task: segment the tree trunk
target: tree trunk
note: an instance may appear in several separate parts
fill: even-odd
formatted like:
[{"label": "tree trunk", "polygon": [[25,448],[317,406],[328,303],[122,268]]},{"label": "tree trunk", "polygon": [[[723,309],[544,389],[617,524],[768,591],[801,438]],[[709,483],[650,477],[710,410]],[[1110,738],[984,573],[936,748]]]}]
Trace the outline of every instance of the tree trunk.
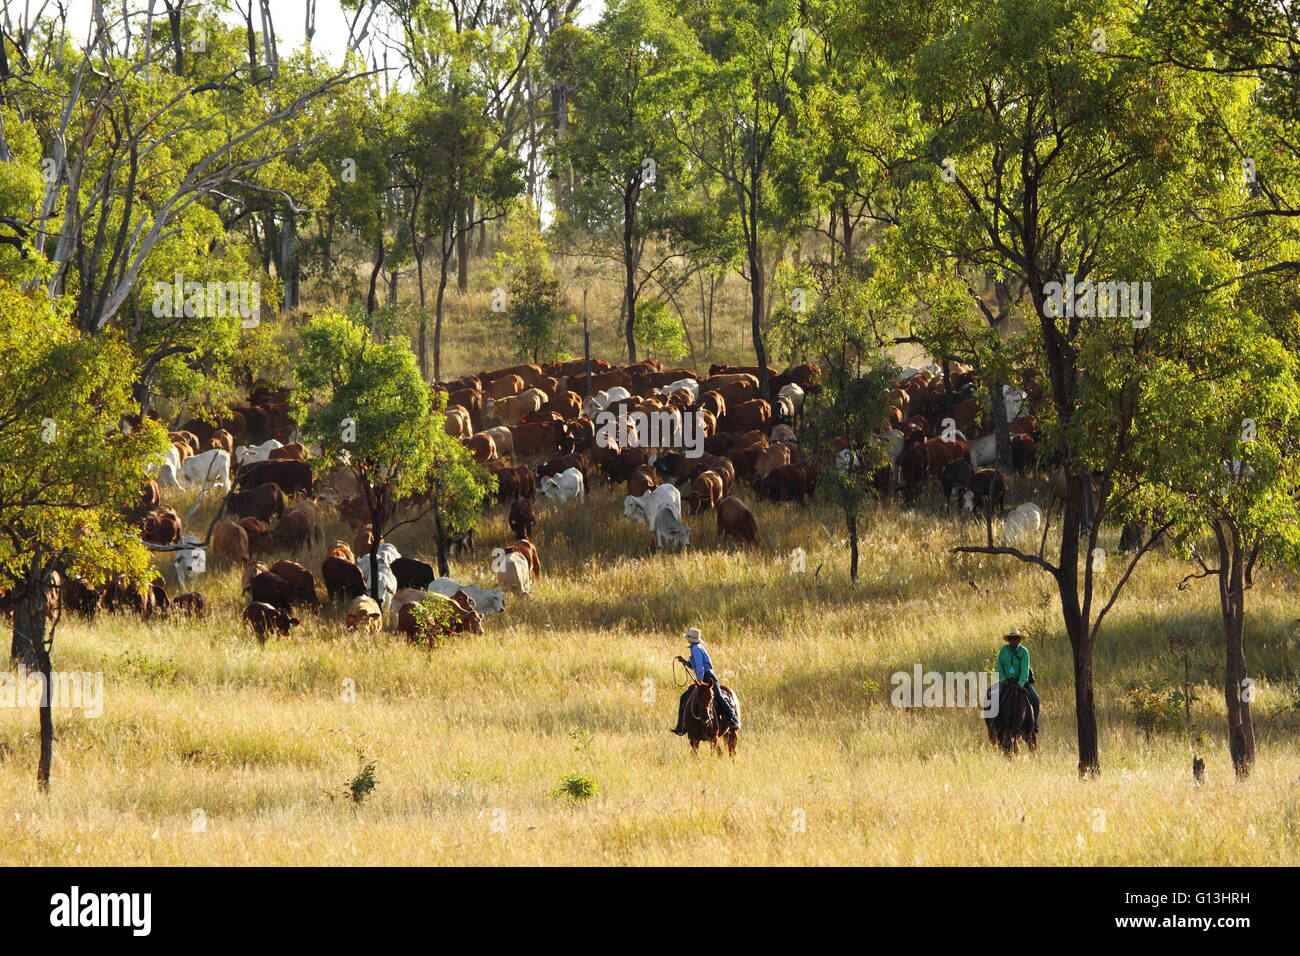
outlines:
[{"label": "tree trunk", "polygon": [[851,584],[856,584],[858,579],[859,550],[858,518],[856,513],[852,511],[846,511],[846,521],[849,538],[850,550],[850,578]]},{"label": "tree trunk", "polygon": [[764,311],[764,294],[761,255],[756,245],[752,243],[749,256],[751,296],[751,335],[758,369],[759,389],[759,398],[770,399],[767,369],[767,358],[762,336],[762,319]]},{"label": "tree trunk", "polygon": [[467,292],[471,241],[470,224],[474,200],[470,198],[468,208],[463,208],[459,214],[458,229],[456,239],[457,283],[458,291],[462,294]]},{"label": "tree trunk", "polygon": [[633,239],[635,227],[635,188],[629,187],[624,194],[623,262],[624,266],[624,306],[625,334],[629,365],[637,363],[634,331],[636,298],[635,274],[636,270],[635,247]]},{"label": "tree trunk", "polygon": [[990,398],[991,414],[995,438],[997,466],[1004,473],[1009,472],[1012,466],[1012,460],[1009,427],[1001,382],[994,382],[990,387]]},{"label": "tree trunk", "polygon": [[435,323],[433,349],[434,359],[434,381],[442,381],[441,362],[441,338],[443,326],[445,292],[448,282],[448,253],[444,252],[441,262],[439,283],[435,303]]},{"label": "tree trunk", "polygon": [[378,236],[376,247],[376,255],[370,278],[367,299],[367,317],[372,316],[378,307],[377,298],[377,287],[378,277],[383,266],[385,253],[382,228]]},{"label": "tree trunk", "polygon": [[[52,761],[53,727],[51,706],[52,670],[45,634],[45,569],[37,558],[32,558],[25,577],[17,586],[11,643],[11,660],[42,675],[43,691],[39,709],[39,751],[37,781],[40,791],[49,791]],[[19,688],[21,694],[26,688]]]},{"label": "tree trunk", "polygon": [[292,311],[298,307],[300,299],[299,294],[299,272],[297,252],[297,224],[296,213],[291,209],[287,209],[281,228],[280,275],[283,285],[283,293],[282,312]]},{"label": "tree trunk", "polygon": [[1236,776],[1242,780],[1250,775],[1255,758],[1255,746],[1244,652],[1245,588],[1244,547],[1234,523],[1221,519],[1214,525],[1220,553],[1220,596],[1225,642],[1225,681],[1224,686],[1230,754]]},{"label": "tree trunk", "polygon": [[440,509],[435,505],[433,510],[436,538],[436,550],[439,576],[450,577],[450,572],[448,557],[448,549],[445,530]]},{"label": "tree trunk", "polygon": [[1079,776],[1090,777],[1100,773],[1098,738],[1093,687],[1093,640],[1081,609],[1079,589],[1079,547],[1082,498],[1091,491],[1078,476],[1073,476],[1068,483],[1068,499],[1064,509],[1059,566],[1057,581],[1065,627],[1072,649],[1073,661]]}]

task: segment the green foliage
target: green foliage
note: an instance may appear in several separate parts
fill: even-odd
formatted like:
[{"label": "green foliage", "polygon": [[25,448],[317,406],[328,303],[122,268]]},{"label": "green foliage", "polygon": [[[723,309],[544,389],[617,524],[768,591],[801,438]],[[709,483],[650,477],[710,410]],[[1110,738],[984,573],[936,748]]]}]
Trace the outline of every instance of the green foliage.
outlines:
[{"label": "green foliage", "polygon": [[357,760],[357,770],[352,778],[344,788],[343,792],[353,804],[358,806],[371,796],[377,785],[377,762],[368,758],[362,749],[358,748],[356,752]]},{"label": "green foliage", "polygon": [[1158,733],[1182,726],[1185,722],[1185,694],[1180,688],[1158,685],[1150,681],[1141,681],[1130,684],[1125,693],[1125,703],[1134,713],[1136,722],[1149,742]]},{"label": "green foliage", "polygon": [[653,357],[673,363],[687,355],[687,346],[681,320],[670,311],[667,304],[657,299],[649,299],[639,302],[634,323],[634,338],[638,345],[645,350],[646,357]]},{"label": "green foliage", "polygon": [[538,227],[535,213],[528,204],[517,204],[509,220],[501,249],[497,255],[497,268],[507,276],[508,306],[506,316],[517,344],[516,356],[537,362],[555,360],[561,351],[560,328],[562,324],[576,322],[576,316],[564,309],[545,238]]},{"label": "green foliage", "polygon": [[555,797],[566,797],[579,802],[585,801],[599,794],[601,789],[598,783],[587,775],[576,773],[569,773],[562,778],[560,786],[548,795]]}]

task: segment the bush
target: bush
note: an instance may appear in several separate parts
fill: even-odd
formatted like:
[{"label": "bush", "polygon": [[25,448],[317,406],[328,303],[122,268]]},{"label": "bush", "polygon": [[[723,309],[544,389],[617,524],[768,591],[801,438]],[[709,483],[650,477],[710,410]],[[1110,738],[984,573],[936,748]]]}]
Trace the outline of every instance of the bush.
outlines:
[{"label": "bush", "polygon": [[1147,680],[1129,685],[1125,697],[1126,704],[1134,710],[1136,721],[1149,742],[1156,732],[1167,730],[1185,723],[1184,709],[1187,699],[1183,691],[1178,688],[1157,686]]},{"label": "bush", "polygon": [[683,327],[678,318],[672,314],[664,302],[652,299],[638,301],[633,326],[633,337],[639,347],[646,352],[646,357],[654,357],[671,362],[678,361],[688,353]]}]

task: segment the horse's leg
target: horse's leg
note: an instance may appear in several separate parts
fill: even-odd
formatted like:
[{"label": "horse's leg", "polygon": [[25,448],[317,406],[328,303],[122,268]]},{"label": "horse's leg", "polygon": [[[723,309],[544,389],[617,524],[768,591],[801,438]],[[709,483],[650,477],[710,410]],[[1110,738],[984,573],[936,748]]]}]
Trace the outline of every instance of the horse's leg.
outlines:
[{"label": "horse's leg", "polygon": [[726,735],[729,756],[734,758],[738,744],[738,730],[732,728]]},{"label": "horse's leg", "polygon": [[694,756],[697,760],[699,755],[698,752],[699,740],[694,738],[690,739],[690,745]]}]

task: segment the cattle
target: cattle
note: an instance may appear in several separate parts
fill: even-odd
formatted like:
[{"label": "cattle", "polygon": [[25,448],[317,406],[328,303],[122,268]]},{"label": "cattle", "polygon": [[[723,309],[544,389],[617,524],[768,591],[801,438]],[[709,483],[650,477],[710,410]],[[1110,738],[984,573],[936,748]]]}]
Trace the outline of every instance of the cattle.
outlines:
[{"label": "cattle", "polygon": [[815,492],[817,475],[808,465],[789,464],[776,467],[761,481],[755,487],[769,499],[775,501],[790,501],[801,502]]},{"label": "cattle", "polygon": [[397,615],[397,630],[406,636],[409,642],[416,643],[423,641],[432,645],[441,636],[464,632],[482,634],[482,615],[452,598],[436,593],[424,593],[422,600],[407,602],[400,606]]},{"label": "cattle", "polygon": [[536,388],[529,388],[516,395],[501,399],[488,399],[486,411],[497,418],[502,425],[511,426],[520,424],[525,416],[540,410],[549,399],[545,392]]},{"label": "cattle", "polygon": [[511,452],[520,458],[538,454],[547,454],[556,449],[557,426],[552,422],[534,422],[509,427]]},{"label": "cattle", "polygon": [[552,458],[536,468],[536,478],[538,479],[559,474],[571,468],[576,468],[583,476],[585,484],[588,476],[589,463],[586,455],[579,453],[569,453]]},{"label": "cattle", "polygon": [[970,448],[964,440],[946,441],[941,438],[930,438],[906,448],[899,456],[897,463],[907,500],[913,500],[928,478],[941,474],[943,467],[950,462],[967,457]]},{"label": "cattle", "polygon": [[704,471],[710,470],[716,473],[722,481],[723,487],[723,498],[730,493],[736,477],[735,467],[731,459],[721,456],[706,455],[694,462],[692,468],[687,477],[694,478]]},{"label": "cattle", "polygon": [[249,556],[253,557],[260,554],[270,554],[274,544],[270,529],[259,519],[250,517],[242,519],[237,523],[244,529],[248,539]]},{"label": "cattle", "polygon": [[598,374],[610,370],[610,365],[606,360],[597,358],[587,359],[583,358],[569,360],[565,362],[545,366],[544,371],[548,374],[559,377],[584,376],[589,362],[591,373]]},{"label": "cattle", "polygon": [[308,544],[314,530],[308,513],[290,509],[272,529],[271,534],[274,545],[278,549],[296,553]]},{"label": "cattle", "polygon": [[141,521],[141,537],[143,542],[163,546],[175,544],[180,540],[182,532],[182,525],[180,516],[172,509],[168,508],[150,513]]},{"label": "cattle", "polygon": [[241,576],[241,590],[245,592],[249,591],[253,578],[258,574],[269,571],[267,566],[260,562],[250,562],[246,567]]},{"label": "cattle", "polygon": [[292,591],[292,602],[296,605],[300,605],[316,608],[320,607],[320,601],[316,588],[316,578],[308,569],[291,561],[281,560],[271,566],[268,572],[278,576],[290,584]]},{"label": "cattle", "polygon": [[329,600],[353,599],[366,591],[366,582],[360,567],[351,561],[332,554],[323,561],[321,568],[322,576]]},{"label": "cattle", "polygon": [[709,412],[716,419],[720,419],[725,413],[727,409],[727,403],[721,394],[715,391],[703,391],[696,405],[697,410]]},{"label": "cattle", "polygon": [[330,545],[327,554],[328,556],[340,558],[350,563],[355,561],[355,555],[350,546],[345,541],[337,540]]},{"label": "cattle", "polygon": [[[736,381],[708,391],[718,394],[725,402],[727,411],[729,411],[735,406],[751,400],[759,400],[758,387],[753,381]],[[719,413],[719,419],[725,417]],[[703,387],[708,388],[705,384]]]},{"label": "cattle", "polygon": [[782,387],[777,394],[776,409],[778,419],[784,422],[789,423],[797,421],[803,410],[805,395],[804,390],[798,385],[794,383],[788,383]]},{"label": "cattle", "polygon": [[187,580],[192,575],[202,573],[206,570],[206,549],[196,537],[186,535],[180,539],[179,543],[186,546],[173,552],[172,564],[182,591],[186,589]]},{"label": "cattle", "polygon": [[681,518],[681,499],[679,490],[672,484],[663,484],[639,497],[626,496],[624,500],[624,516],[643,522],[649,528],[653,530],[658,513],[665,509],[670,510],[679,522]]},{"label": "cattle", "polygon": [[572,500],[585,504],[585,483],[581,472],[576,468],[569,468],[558,475],[550,476],[542,479],[539,485],[539,490],[546,499],[557,505]]},{"label": "cattle", "polygon": [[427,589],[429,593],[435,593],[450,597],[455,595],[458,591],[462,591],[472,600],[474,609],[485,617],[504,612],[506,605],[503,589],[498,588],[484,589],[474,585],[462,585],[450,578],[440,577],[430,584]]},{"label": "cattle", "polygon": [[141,523],[150,513],[161,509],[161,497],[159,483],[152,479],[146,479],[141,485],[141,492],[140,497],[136,505],[124,511],[123,516],[128,523],[135,524]]},{"label": "cattle", "polygon": [[511,505],[508,518],[508,524],[513,534],[518,538],[531,538],[536,522],[534,511],[530,501],[521,498],[514,501]]},{"label": "cattle", "polygon": [[717,504],[717,532],[720,537],[729,537],[748,545],[757,545],[757,526],[752,514],[741,499],[729,495]]},{"label": "cattle", "polygon": [[776,444],[781,443],[795,445],[798,441],[796,433],[789,425],[783,423],[774,425],[770,436],[770,444]]},{"label": "cattle", "polygon": [[521,392],[524,387],[524,380],[518,375],[510,374],[491,382],[485,383],[482,393],[486,399],[499,400],[511,397]]},{"label": "cattle", "polygon": [[235,483],[238,488],[245,489],[255,488],[268,483],[276,484],[287,495],[311,491],[313,482],[311,466],[308,462],[288,460],[267,460],[249,463],[241,467],[236,474]]},{"label": "cattle", "polygon": [[481,434],[491,437],[497,458],[505,458],[514,454],[514,444],[511,429],[504,426],[498,426],[484,430]]},{"label": "cattle", "polygon": [[711,375],[699,383],[702,392],[717,391],[724,387],[740,382],[746,383],[756,388],[759,384],[756,376],[745,373],[721,373]]},{"label": "cattle", "polygon": [[88,584],[85,579],[77,577],[68,577],[61,585],[60,600],[63,610],[75,616],[92,619],[99,609],[102,597],[99,591]]},{"label": "cattle", "polygon": [[382,629],[382,612],[378,603],[371,597],[367,595],[359,595],[352,599],[346,611],[345,620],[345,627],[349,630],[355,630],[361,628],[368,631],[377,632]]},{"label": "cattle", "polygon": [[203,597],[199,592],[190,591],[181,594],[171,601],[171,611],[184,616],[198,618],[206,617],[206,603]]},{"label": "cattle", "polygon": [[378,590],[380,603],[387,609],[397,589],[397,580],[390,567],[390,563],[385,554],[380,553],[372,563],[372,555],[367,553],[357,559],[357,565],[362,573],[367,593],[372,593],[372,564],[378,564]]},{"label": "cattle", "polygon": [[490,468],[497,479],[497,502],[503,504],[521,498],[532,499],[536,492],[536,478],[531,469],[521,466],[512,468],[503,466]]},{"label": "cattle", "polygon": [[1016,434],[1011,436],[1011,454],[1013,468],[1019,473],[1025,473],[1032,470],[1037,464],[1037,445],[1035,440],[1030,434]]},{"label": "cattle", "polygon": [[544,415],[553,414],[558,415],[564,422],[570,422],[581,416],[583,409],[581,396],[575,392],[566,390],[558,393],[551,397],[539,410],[538,414]]},{"label": "cattle", "polygon": [[218,523],[213,529],[211,539],[211,548],[214,554],[224,562],[243,564],[251,558],[247,532],[240,524],[230,520],[225,520]]},{"label": "cattle", "polygon": [[751,399],[734,405],[729,399],[727,412],[718,422],[718,429],[737,435],[761,428],[769,422],[772,416],[771,404],[762,399]]},{"label": "cattle", "polygon": [[398,589],[415,588],[423,590],[437,577],[434,569],[430,564],[416,559],[405,557],[400,557],[391,563],[390,568],[396,580]]},{"label": "cattle", "polygon": [[222,449],[233,454],[234,450],[234,440],[230,432],[223,428],[215,430],[209,441],[209,447]]},{"label": "cattle", "polygon": [[317,498],[335,507],[360,495],[360,488],[355,474],[350,468],[343,466],[336,466],[320,476],[314,485]]},{"label": "cattle", "polygon": [[156,480],[160,487],[181,487],[181,473],[183,461],[189,456],[188,445],[181,445],[173,443],[168,449],[161,460],[151,467],[149,473],[155,474]]},{"label": "cattle", "polygon": [[561,455],[567,455],[585,452],[593,448],[596,432],[594,422],[586,418],[582,418],[578,420],[565,423],[559,430],[556,440],[557,449]]},{"label": "cattle", "polygon": [[308,498],[300,501],[285,512],[284,517],[287,518],[298,513],[304,516],[309,526],[308,540],[324,543],[324,529],[317,505]]},{"label": "cattle", "polygon": [[444,420],[444,431],[448,436],[459,439],[470,437],[473,433],[473,422],[468,410],[458,406],[451,406],[446,409]]},{"label": "cattle", "polygon": [[712,508],[724,497],[723,480],[716,472],[707,469],[696,477],[691,491],[686,498],[690,515],[695,515]]},{"label": "cattle", "polygon": [[540,576],[541,570],[540,557],[535,544],[526,538],[521,538],[506,548],[506,552],[512,552],[522,555],[528,562],[531,576]]},{"label": "cattle", "polygon": [[278,575],[266,570],[254,575],[246,588],[249,594],[250,603],[264,603],[287,610],[292,608],[295,593],[293,585]]},{"label": "cattle", "polygon": [[772,392],[777,394],[789,384],[799,385],[805,392],[809,390],[810,386],[815,388],[815,382],[819,378],[821,371],[820,367],[813,363],[803,363],[791,367],[780,373],[771,377],[769,387]]},{"label": "cattle", "polygon": [[292,627],[302,623],[299,619],[291,616],[287,609],[279,608],[268,603],[255,601],[244,608],[243,620],[254,632],[260,642],[265,642],[268,635],[274,631],[284,637],[289,636]]},{"label": "cattle", "polygon": [[764,479],[776,468],[793,463],[794,453],[793,447],[787,444],[778,443],[770,445],[762,450],[755,461],[754,472],[759,479]]},{"label": "cattle", "polygon": [[451,391],[448,397],[448,409],[455,407],[462,408],[468,413],[472,429],[480,429],[483,424],[484,398],[480,390],[475,387]]},{"label": "cattle", "polygon": [[962,490],[970,484],[976,472],[975,466],[970,460],[960,459],[943,466],[940,478],[945,504],[945,511],[950,507],[953,492]]},{"label": "cattle", "polygon": [[230,453],[222,449],[211,449],[191,456],[181,465],[181,483],[186,486],[205,488],[211,485],[229,488]]},{"label": "cattle", "polygon": [[528,559],[520,554],[500,548],[494,548],[491,557],[491,569],[502,588],[526,595],[531,589],[531,577]]},{"label": "cattle", "polygon": [[518,376],[525,386],[531,386],[543,377],[543,370],[540,366],[533,364],[521,364],[498,370],[480,373],[479,378],[483,384],[494,382],[511,375]]},{"label": "cattle", "polygon": [[1036,538],[1039,534],[1043,523],[1043,514],[1037,504],[1027,503],[1019,506],[1012,511],[1005,517],[1003,525],[1003,535],[1005,540],[1014,541],[1027,535],[1032,535]]},{"label": "cattle", "polygon": [[293,442],[271,450],[266,459],[274,461],[280,460],[297,461],[306,461],[309,456],[306,446],[300,442]]},{"label": "cattle", "polygon": [[133,611],[145,618],[151,617],[155,611],[159,609],[159,597],[166,601],[165,591],[155,582],[142,587],[128,580],[125,575],[119,575],[107,584],[102,600],[103,606],[109,613],[120,613],[126,611]]},{"label": "cattle", "polygon": [[278,485],[268,482],[244,491],[231,492],[226,499],[226,509],[238,518],[254,517],[268,524],[283,515],[287,507],[285,495]]},{"label": "cattle", "polygon": [[680,517],[671,509],[666,507],[660,509],[656,515],[652,527],[654,531],[656,550],[662,550],[666,547],[672,546],[683,548],[689,545],[690,541],[691,529],[681,521]]},{"label": "cattle", "polygon": [[[593,393],[615,387],[630,389],[633,383],[630,374],[622,370],[612,370],[592,375],[590,387]],[[585,375],[570,375],[566,384],[568,388],[581,394],[586,394],[587,388],[587,383]]]},{"label": "cattle", "polygon": [[977,469],[966,485],[960,488],[962,507],[968,512],[974,512],[977,507],[989,513],[996,508],[1000,515],[1005,513],[1005,482],[1002,475],[993,468]]},{"label": "cattle", "polygon": [[633,497],[640,497],[660,484],[657,473],[653,467],[647,464],[638,466],[629,477],[627,483],[627,494]]},{"label": "cattle", "polygon": [[497,458],[497,451],[495,443],[492,437],[483,433],[479,433],[462,440],[462,442],[470,453],[474,461],[483,464]]}]

